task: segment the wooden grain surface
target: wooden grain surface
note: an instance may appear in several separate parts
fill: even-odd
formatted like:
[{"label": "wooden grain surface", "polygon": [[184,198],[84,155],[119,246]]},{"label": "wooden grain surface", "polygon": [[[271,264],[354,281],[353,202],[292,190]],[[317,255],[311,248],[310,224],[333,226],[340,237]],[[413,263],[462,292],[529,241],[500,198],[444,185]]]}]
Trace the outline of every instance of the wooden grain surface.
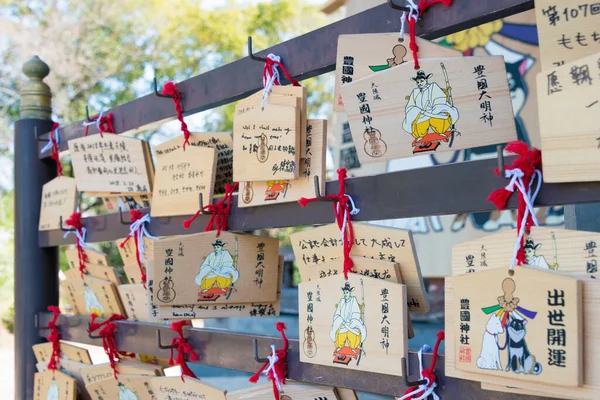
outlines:
[{"label": "wooden grain surface", "polygon": [[[280,395],[279,400],[326,400],[335,400],[339,398],[336,394],[335,388],[325,386],[287,380],[284,387],[284,393]],[[271,383],[255,386],[245,389],[227,393],[227,400],[269,400],[273,399],[273,388]],[[346,400],[348,399],[339,399]]]},{"label": "wooden grain surface", "polygon": [[[87,349],[66,343],[60,341],[60,348],[61,356],[72,361],[84,364],[92,364],[91,358]],[[52,354],[52,343],[48,342],[49,343],[42,343],[32,346],[33,351],[38,362],[49,362]]]},{"label": "wooden grain surface", "polygon": [[34,373],[34,381],[33,400],[46,400],[50,399],[65,400],[73,400],[77,399],[76,383],[75,379],[59,371],[47,371],[43,372]]},{"label": "wooden grain surface", "polygon": [[226,400],[226,390],[222,390],[209,385],[203,382],[199,379],[195,379],[190,377],[185,376],[185,381],[178,375],[173,377],[159,377],[151,379],[151,385],[154,395],[154,400],[195,400],[199,399],[210,400]]},{"label": "wooden grain surface", "polygon": [[76,209],[77,203],[77,190],[74,178],[58,176],[42,186],[42,197],[40,209],[39,230],[43,231],[47,230],[60,229],[60,216],[65,222]]},{"label": "wooden grain surface", "polygon": [[[149,376],[142,376],[121,374],[123,375],[118,375],[117,380],[113,377],[87,385],[86,388],[94,400],[98,400],[126,398],[134,398],[132,395],[138,400],[155,400],[153,392],[150,386],[153,378]],[[124,386],[119,386],[120,383]]]}]

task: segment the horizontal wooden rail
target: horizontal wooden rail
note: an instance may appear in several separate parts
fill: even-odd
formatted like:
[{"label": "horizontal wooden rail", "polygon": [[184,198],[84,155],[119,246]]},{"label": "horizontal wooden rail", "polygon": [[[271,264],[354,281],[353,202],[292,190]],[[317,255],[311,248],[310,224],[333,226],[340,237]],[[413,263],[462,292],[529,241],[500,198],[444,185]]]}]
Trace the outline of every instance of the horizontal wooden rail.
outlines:
[{"label": "horizontal wooden rail", "polygon": [[[290,74],[300,80],[306,79],[335,70],[338,35],[351,34],[389,32],[398,32],[401,13],[384,4],[274,46],[256,54],[263,57],[270,53],[281,56]],[[262,88],[262,64],[247,57],[186,80],[179,83],[179,90],[184,94],[183,103],[184,112],[188,115],[230,103],[246,97]],[[432,39],[534,8],[534,0],[457,0],[449,9],[438,4],[430,9],[417,25],[417,34],[425,38]],[[115,132],[122,133],[145,129],[175,118],[175,109],[171,99],[160,98],[151,94],[105,111],[113,113]],[[84,136],[85,129],[82,125],[83,120],[64,127],[60,131],[61,138],[60,151],[68,150],[68,140]],[[89,134],[99,133],[95,126],[90,126]],[[40,158],[49,157],[49,151],[40,155]],[[44,143],[39,143],[39,149],[43,147]]]},{"label": "horizontal wooden rail", "polygon": [[[351,218],[355,221],[366,221],[483,211],[493,211],[494,205],[486,200],[491,192],[506,185],[508,181],[495,175],[493,171],[497,163],[495,159],[450,164],[413,170],[388,173],[374,176],[347,179],[347,191],[353,198],[361,213]],[[295,202],[256,207],[237,208],[237,197],[235,195],[227,229],[234,231],[245,231],[268,228],[315,225],[333,222],[332,203],[317,202],[308,204],[305,209]],[[535,204],[541,206],[588,203],[600,201],[600,182],[588,183],[544,184]],[[104,242],[126,237],[129,232],[129,227],[120,223],[118,212],[84,219],[84,224],[87,230],[87,242]],[[209,219],[209,215],[201,215],[188,230],[183,227],[183,221],[189,217],[169,217],[153,218],[148,231],[155,236],[169,236],[202,232]],[[73,234],[63,239],[63,231],[39,231],[39,246],[46,247],[75,243]],[[339,187],[337,181],[327,182],[326,193],[336,193]],[[515,194],[509,203],[509,208],[517,208],[517,198]],[[513,158],[509,156],[506,160],[509,166]]]},{"label": "horizontal wooden rail", "polygon": [[[259,355],[270,354],[270,344],[275,344],[279,349],[283,345],[280,337],[257,336],[210,329],[184,328],[184,334],[200,359],[196,362],[204,365],[254,373],[262,366],[253,359],[253,340],[257,338]],[[291,339],[288,354],[288,379],[364,391],[391,396],[401,396],[407,388],[401,377],[304,363],[299,362],[300,341]],[[168,326],[142,322],[126,321],[118,321],[115,337],[118,350],[146,354],[162,358],[169,358],[169,350],[158,349],[156,331],[160,330],[163,343],[170,343],[173,333]],[[484,398],[491,400],[515,400],[523,397],[517,395],[483,391],[478,383],[444,376],[444,357],[440,356],[436,364],[435,375],[439,386],[435,391],[444,399],[479,400]],[[89,321],[88,317],[62,315],[59,320],[62,340],[101,346],[101,340],[89,338],[87,331]],[[418,377],[418,360],[416,351],[409,351],[409,374],[411,378]],[[40,326],[46,326],[51,318],[51,313],[39,313]],[[424,354],[424,365],[429,366],[431,362],[431,354]],[[38,331],[42,337],[47,337],[49,331],[43,329]],[[535,396],[527,399],[536,400]]]}]

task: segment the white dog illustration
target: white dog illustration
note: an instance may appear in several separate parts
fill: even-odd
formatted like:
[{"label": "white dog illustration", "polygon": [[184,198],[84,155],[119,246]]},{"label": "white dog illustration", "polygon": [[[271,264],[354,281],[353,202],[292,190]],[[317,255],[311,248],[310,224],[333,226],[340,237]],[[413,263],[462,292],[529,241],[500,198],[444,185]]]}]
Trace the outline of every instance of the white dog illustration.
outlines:
[{"label": "white dog illustration", "polygon": [[503,369],[500,361],[500,354],[497,342],[497,335],[504,332],[500,318],[494,313],[487,322],[486,327],[486,332],[484,333],[481,352],[479,357],[477,360],[477,365],[479,369],[501,370]]}]

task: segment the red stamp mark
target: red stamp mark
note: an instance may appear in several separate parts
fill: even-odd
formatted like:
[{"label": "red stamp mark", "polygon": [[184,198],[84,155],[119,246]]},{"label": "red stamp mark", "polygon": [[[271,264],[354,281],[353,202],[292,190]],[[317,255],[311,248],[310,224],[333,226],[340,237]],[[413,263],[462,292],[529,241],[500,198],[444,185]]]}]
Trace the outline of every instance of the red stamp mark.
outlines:
[{"label": "red stamp mark", "polygon": [[459,349],[459,362],[471,363],[472,361],[471,351],[471,347],[465,346],[460,346]]}]

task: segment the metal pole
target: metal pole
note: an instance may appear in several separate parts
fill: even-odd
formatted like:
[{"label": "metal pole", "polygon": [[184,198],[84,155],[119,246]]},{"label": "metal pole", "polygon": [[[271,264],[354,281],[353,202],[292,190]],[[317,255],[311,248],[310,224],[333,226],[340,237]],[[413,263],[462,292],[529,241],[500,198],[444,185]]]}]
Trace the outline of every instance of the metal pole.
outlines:
[{"label": "metal pole", "polygon": [[38,155],[38,142],[34,135],[34,127],[41,133],[49,131],[52,127],[51,114],[51,96],[50,89],[42,80],[49,72],[49,67],[36,56],[23,65],[23,72],[31,79],[23,84],[20,106],[20,119],[15,124],[15,160],[14,164],[15,176],[15,261],[14,265],[15,299],[15,399],[33,399],[34,374],[36,361],[31,346],[43,341],[34,326],[34,314],[47,310],[47,305],[58,305],[58,247],[40,248],[38,244],[38,228],[42,188],[45,183],[56,176],[56,169],[51,160],[41,161]]}]

